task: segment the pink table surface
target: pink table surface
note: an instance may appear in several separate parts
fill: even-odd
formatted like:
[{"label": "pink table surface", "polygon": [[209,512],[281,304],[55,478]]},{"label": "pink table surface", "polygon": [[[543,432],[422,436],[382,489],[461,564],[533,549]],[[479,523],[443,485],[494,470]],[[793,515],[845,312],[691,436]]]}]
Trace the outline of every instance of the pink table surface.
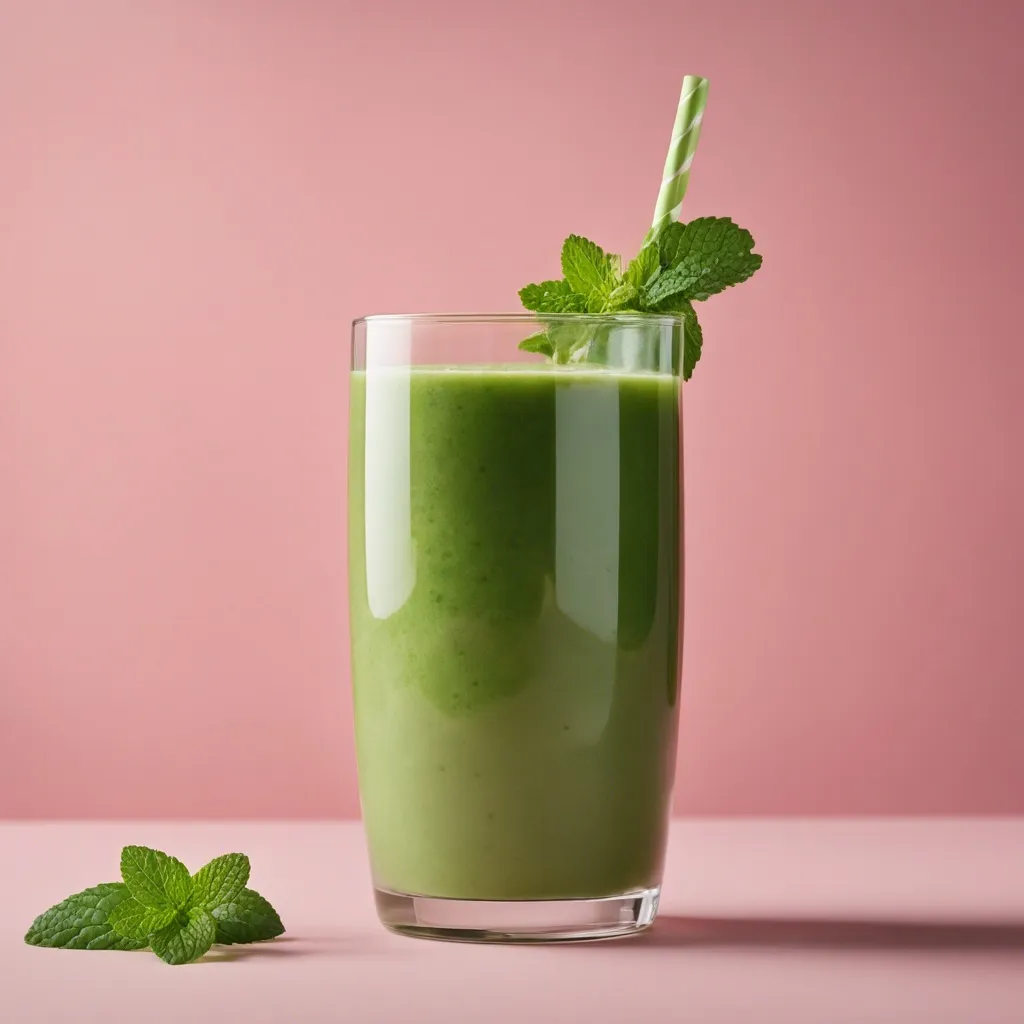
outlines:
[{"label": "pink table surface", "polygon": [[[673,826],[660,920],[649,935],[626,941],[552,947],[488,947],[392,937],[374,919],[361,827],[355,823],[0,823],[0,875],[4,892],[0,938],[0,1020],[5,1024],[66,1021],[97,1022],[350,1022],[354,1024],[554,1022],[907,1022],[1024,1023],[1024,820],[760,820],[680,821]],[[170,969],[150,954],[44,950],[23,945],[22,933],[37,913],[74,891],[116,877],[119,848],[124,843],[148,844],[174,853],[194,868],[216,854],[240,849],[253,859],[252,885],[273,900],[288,930],[275,943],[213,951],[197,965]]]}]

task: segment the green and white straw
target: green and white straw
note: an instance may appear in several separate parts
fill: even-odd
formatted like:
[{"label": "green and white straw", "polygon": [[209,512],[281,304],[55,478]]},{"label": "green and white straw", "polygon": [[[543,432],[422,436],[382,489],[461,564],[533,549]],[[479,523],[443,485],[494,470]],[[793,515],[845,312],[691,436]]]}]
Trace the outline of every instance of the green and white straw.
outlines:
[{"label": "green and white straw", "polygon": [[699,138],[703,116],[707,100],[708,80],[702,77],[689,75],[684,78],[671,141],[666,160],[654,216],[652,231],[656,233],[669,222],[678,219],[682,201],[688,186],[691,166]]}]

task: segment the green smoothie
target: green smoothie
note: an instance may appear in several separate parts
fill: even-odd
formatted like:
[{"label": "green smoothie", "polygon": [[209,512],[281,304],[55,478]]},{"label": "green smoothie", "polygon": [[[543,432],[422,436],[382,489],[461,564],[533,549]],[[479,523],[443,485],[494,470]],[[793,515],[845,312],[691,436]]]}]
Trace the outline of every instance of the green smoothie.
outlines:
[{"label": "green smoothie", "polygon": [[517,900],[607,896],[659,885],[675,756],[679,598],[679,384],[673,375],[522,364],[494,367],[385,368],[354,372],[351,379],[349,546],[353,676],[360,789],[375,884],[384,890],[462,899]]}]

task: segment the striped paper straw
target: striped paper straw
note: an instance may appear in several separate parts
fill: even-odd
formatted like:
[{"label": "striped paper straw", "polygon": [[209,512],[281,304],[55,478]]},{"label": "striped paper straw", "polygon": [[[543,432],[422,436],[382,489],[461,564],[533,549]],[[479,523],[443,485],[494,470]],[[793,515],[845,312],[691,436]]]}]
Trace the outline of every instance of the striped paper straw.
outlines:
[{"label": "striped paper straw", "polygon": [[678,219],[681,204],[687,188],[690,175],[690,169],[699,138],[702,119],[707,100],[708,80],[702,77],[689,75],[684,78],[671,141],[665,163],[662,181],[656,205],[652,229],[655,233],[670,221]]}]

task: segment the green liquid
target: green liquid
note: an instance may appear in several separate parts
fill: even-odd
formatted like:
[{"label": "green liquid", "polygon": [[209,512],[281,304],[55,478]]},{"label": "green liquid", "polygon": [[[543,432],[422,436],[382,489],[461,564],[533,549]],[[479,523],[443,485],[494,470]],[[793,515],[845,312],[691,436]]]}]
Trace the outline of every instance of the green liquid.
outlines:
[{"label": "green liquid", "polygon": [[678,381],[670,376],[603,371],[464,367],[371,370],[352,374],[349,557],[355,721],[361,798],[376,886],[393,890],[449,898],[505,900],[607,896],[660,883],[676,741],[679,514]]}]

